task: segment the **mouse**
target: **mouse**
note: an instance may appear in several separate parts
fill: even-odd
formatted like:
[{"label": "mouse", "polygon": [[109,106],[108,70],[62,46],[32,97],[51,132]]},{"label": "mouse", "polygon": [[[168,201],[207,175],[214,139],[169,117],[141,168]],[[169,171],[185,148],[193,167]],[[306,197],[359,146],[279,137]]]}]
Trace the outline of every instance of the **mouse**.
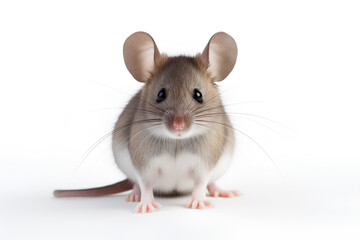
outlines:
[{"label": "mouse", "polygon": [[135,32],[126,39],[123,46],[123,56],[126,67],[135,80],[143,83],[142,87],[130,100],[119,117],[112,132],[112,150],[116,165],[126,176],[125,180],[107,186],[95,188],[74,190],[54,190],[54,197],[83,197],[100,196],[132,190],[125,200],[131,202],[138,202],[135,209],[136,213],[148,213],[160,209],[161,205],[155,201],[155,196],[169,196],[190,195],[189,199],[185,204],[186,208],[201,209],[214,206],[208,197],[234,197],[239,196],[239,191],[226,191],[219,188],[216,182],[229,169],[235,145],[234,131],[221,99],[217,83],[224,80],[234,68],[238,52],[235,40],[228,34],[224,32],[217,32],[210,39],[202,52],[192,56],[169,56],[160,52],[153,38],[147,32]]}]

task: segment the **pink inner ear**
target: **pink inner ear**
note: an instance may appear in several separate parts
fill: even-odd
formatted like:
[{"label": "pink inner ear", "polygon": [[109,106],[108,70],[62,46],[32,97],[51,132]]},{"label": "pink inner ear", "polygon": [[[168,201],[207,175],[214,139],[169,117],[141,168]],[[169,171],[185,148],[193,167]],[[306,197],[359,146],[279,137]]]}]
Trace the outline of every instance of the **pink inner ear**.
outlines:
[{"label": "pink inner ear", "polygon": [[151,72],[154,68],[156,60],[157,62],[160,58],[160,54],[156,45],[154,41],[150,35],[144,32],[136,32],[127,38],[124,44],[123,51],[125,63],[129,71],[135,79],[141,82],[145,82],[149,77]]},{"label": "pink inner ear", "polygon": [[154,61],[154,44],[149,41],[144,43],[142,49],[140,47],[140,51],[138,53],[137,58],[138,73],[144,81],[146,81],[150,75],[151,70],[153,70],[155,64]]},{"label": "pink inner ear", "polygon": [[237,48],[236,43],[233,38],[229,35],[223,32],[219,32],[214,34],[205,48],[203,52],[200,57],[201,61],[208,66],[208,70],[215,81],[221,81],[226,78],[233,68],[235,64],[237,56]]}]

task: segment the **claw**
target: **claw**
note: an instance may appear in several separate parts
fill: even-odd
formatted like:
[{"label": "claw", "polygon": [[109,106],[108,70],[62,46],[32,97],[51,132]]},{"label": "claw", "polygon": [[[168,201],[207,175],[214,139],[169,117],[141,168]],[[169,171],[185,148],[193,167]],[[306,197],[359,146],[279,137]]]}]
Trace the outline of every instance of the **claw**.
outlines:
[{"label": "claw", "polygon": [[199,209],[204,209],[206,207],[211,207],[213,206],[211,202],[207,200],[200,200],[192,198],[192,199],[189,200],[186,205],[188,207],[186,208]]},{"label": "claw", "polygon": [[160,204],[153,201],[151,201],[149,202],[140,203],[136,206],[135,211],[138,213],[149,213],[153,212],[157,209],[160,209],[161,207],[161,205]]},{"label": "claw", "polygon": [[139,187],[136,185],[135,184],[133,191],[126,197],[126,201],[129,202],[140,202],[141,197],[141,193]]}]

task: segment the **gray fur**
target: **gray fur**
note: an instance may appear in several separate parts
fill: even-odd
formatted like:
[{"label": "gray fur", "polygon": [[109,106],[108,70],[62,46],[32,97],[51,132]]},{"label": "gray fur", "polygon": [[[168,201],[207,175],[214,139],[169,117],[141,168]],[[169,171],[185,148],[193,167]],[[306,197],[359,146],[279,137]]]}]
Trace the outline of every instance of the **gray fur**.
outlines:
[{"label": "gray fur", "polygon": [[[132,162],[137,171],[141,173],[151,164],[150,159],[154,156],[166,152],[175,157],[179,152],[187,152],[194,153],[202,157],[204,164],[208,169],[212,169],[218,161],[225,147],[229,145],[230,149],[233,149],[234,136],[231,125],[222,105],[216,85],[206,73],[202,71],[195,58],[189,57],[174,57],[168,59],[161,67],[152,73],[152,77],[148,80],[143,88],[132,98],[115,125],[115,129],[121,129],[123,126],[130,125],[122,130],[116,131],[113,136],[113,148],[120,142],[126,142],[129,150]],[[199,109],[204,112],[197,115],[214,113],[218,114],[206,119],[217,123],[206,122],[208,129],[203,134],[184,139],[173,139],[159,136],[151,128],[156,128],[155,124],[167,124],[167,120],[177,111],[185,111],[191,107],[195,109]],[[203,104],[197,103],[193,98],[193,88],[200,89],[203,94],[204,100]],[[160,103],[156,103],[157,93],[164,87],[167,91],[167,97],[165,101]],[[189,124],[194,124],[193,122],[198,117],[189,113]],[[145,119],[156,119],[148,122]]]}]

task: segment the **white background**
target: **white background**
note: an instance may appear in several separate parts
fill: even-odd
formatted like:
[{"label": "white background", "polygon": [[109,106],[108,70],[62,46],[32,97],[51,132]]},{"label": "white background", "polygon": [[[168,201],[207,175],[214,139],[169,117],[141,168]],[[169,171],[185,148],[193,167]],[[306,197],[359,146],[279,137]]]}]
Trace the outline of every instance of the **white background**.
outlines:
[{"label": "white background", "polygon": [[[131,1],[0,1],[0,239],[265,239],[359,239],[360,213],[360,115],[359,111],[360,95],[360,10],[358,1],[175,1]],[[187,197],[170,199],[160,198],[163,209],[153,214],[141,215],[134,213],[135,204],[124,202],[125,195],[86,199],[53,199],[52,189],[90,187],[113,183],[124,178],[113,162],[108,140],[104,141],[81,163],[82,156],[99,138],[111,130],[122,108],[133,93],[142,86],[127,71],[122,58],[122,44],[131,33],[141,30],[150,33],[154,38],[161,52],[193,55],[203,50],[210,37],[217,31],[224,31],[233,36],[238,45],[239,53],[236,66],[227,79],[220,84],[223,98],[235,127],[247,133],[265,149],[273,161],[251,140],[237,132],[237,146],[232,167],[218,183],[225,189],[239,189],[243,195],[235,199],[211,199],[216,208],[201,211],[184,208]],[[259,117],[241,115],[237,113],[256,114],[276,121],[283,125]]]}]

